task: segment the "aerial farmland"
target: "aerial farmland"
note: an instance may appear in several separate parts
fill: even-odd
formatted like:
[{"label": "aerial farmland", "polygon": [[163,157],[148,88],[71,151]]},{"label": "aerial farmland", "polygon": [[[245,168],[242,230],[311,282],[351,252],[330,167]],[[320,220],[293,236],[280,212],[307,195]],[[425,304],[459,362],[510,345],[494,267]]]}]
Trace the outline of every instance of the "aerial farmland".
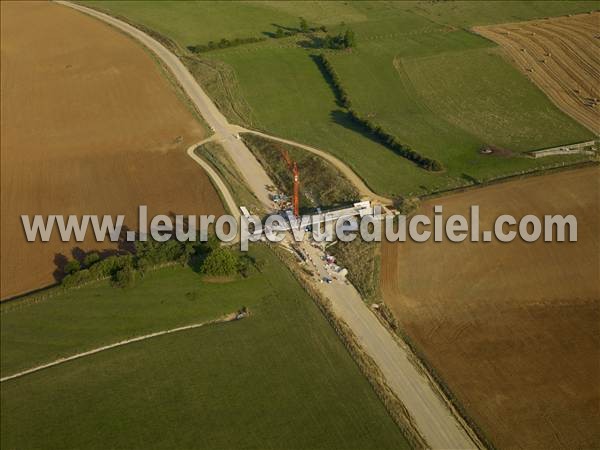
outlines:
[{"label": "aerial farmland", "polygon": [[480,34],[500,44],[506,51],[515,64],[543,90],[557,106],[582,123],[597,135],[600,131],[600,113],[596,105],[600,101],[597,81],[599,76],[598,72],[600,44],[598,42],[598,30],[600,26],[600,13],[596,12],[552,19],[537,20],[504,25],[474,28]]},{"label": "aerial farmland", "polygon": [[[73,249],[79,246],[83,251],[100,250],[115,251],[114,247],[89,240],[80,244],[63,243],[55,238],[52,242],[31,244],[14,237],[22,235],[20,214],[85,214],[95,210],[98,214],[125,214],[134,218],[138,206],[147,199],[149,208],[157,213],[190,213],[198,210],[218,214],[224,209],[206,174],[187,164],[186,147],[204,138],[206,131],[178,96],[177,90],[164,76],[161,68],[151,55],[122,35],[89,18],[57,5],[44,2],[8,3],[2,5],[2,261],[2,297],[6,298],[55,283],[54,272],[61,269],[60,259],[71,258]],[[27,30],[19,25],[25,18],[33,24]],[[77,39],[83,32],[87,36],[84,42]]]},{"label": "aerial farmland", "polygon": [[1,130],[0,437],[2,448],[337,449],[600,449],[600,238],[600,4],[596,1],[238,1],[55,1],[1,2]]},{"label": "aerial farmland", "polygon": [[541,211],[550,214],[566,210],[578,217],[579,237],[576,245],[519,242],[515,243],[412,243],[396,244],[384,243],[382,251],[382,287],[384,299],[396,315],[406,335],[427,360],[473,419],[499,448],[534,447],[542,442],[544,447],[593,448],[599,437],[594,423],[598,418],[599,387],[595,381],[600,377],[598,362],[598,334],[600,285],[596,282],[600,269],[599,254],[600,218],[599,170],[595,167],[504,183],[428,201],[422,205],[423,213],[432,215],[432,204],[443,205],[445,214],[468,214],[468,205],[481,205],[482,228],[488,227],[499,212],[516,214],[518,209],[531,214]]}]

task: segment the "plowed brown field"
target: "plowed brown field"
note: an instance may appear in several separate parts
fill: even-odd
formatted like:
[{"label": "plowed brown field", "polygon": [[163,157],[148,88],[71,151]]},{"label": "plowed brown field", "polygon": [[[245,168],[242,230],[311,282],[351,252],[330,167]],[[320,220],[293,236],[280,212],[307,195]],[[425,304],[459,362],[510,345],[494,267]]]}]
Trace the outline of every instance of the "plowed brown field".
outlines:
[{"label": "plowed brown field", "polygon": [[478,204],[481,209],[481,230],[491,230],[496,216],[510,213],[518,219],[526,214],[574,214],[578,220],[578,243],[525,243],[519,240],[509,243],[385,243],[382,250],[382,284],[384,297],[406,333],[474,421],[497,448],[598,448],[600,444],[599,414],[600,388],[600,168],[594,167],[520,180],[469,191],[430,201],[422,207],[422,213],[432,217],[433,204],[443,205],[443,215],[468,214],[469,205]]},{"label": "plowed brown field", "polygon": [[473,28],[476,32],[502,46],[512,61],[535,83],[541,88],[558,107],[598,135],[600,130],[600,12],[573,16]]},{"label": "plowed brown field", "polygon": [[114,248],[108,243],[97,243],[91,239],[83,243],[61,243],[55,233],[50,243],[26,243],[20,219],[20,214],[126,214],[125,224],[134,230],[137,226],[137,208],[139,204],[148,204],[150,214],[174,212],[183,214],[222,213],[222,205],[207,176],[185,153],[187,146],[203,137],[203,129],[182,102],[173,86],[162,76],[160,67],[140,45],[106,25],[68,8],[47,2],[1,2],[1,68],[2,72],[1,131],[1,297],[5,298],[52,283],[56,280],[53,275],[61,254],[69,257],[77,245],[84,250]]}]

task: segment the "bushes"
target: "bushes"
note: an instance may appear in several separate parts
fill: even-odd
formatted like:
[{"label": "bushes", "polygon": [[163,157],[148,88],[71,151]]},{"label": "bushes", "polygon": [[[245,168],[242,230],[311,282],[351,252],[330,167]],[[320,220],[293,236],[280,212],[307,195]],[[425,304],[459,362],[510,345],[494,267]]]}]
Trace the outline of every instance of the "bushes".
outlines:
[{"label": "bushes", "polygon": [[240,267],[240,263],[238,255],[226,247],[220,247],[211,251],[202,263],[200,271],[204,274],[214,276],[229,276],[235,274]]},{"label": "bushes", "polygon": [[[100,260],[88,266],[88,268],[72,272],[62,279],[61,285],[66,288],[71,288],[79,286],[89,282],[109,278],[114,278],[117,273],[127,267],[133,269],[133,256],[129,254],[124,255],[116,255],[108,257],[104,260]],[[97,255],[99,259],[98,253],[91,253]],[[91,260],[96,259],[93,256]],[[87,256],[83,259],[86,261]]]},{"label": "bushes", "polygon": [[408,216],[418,209],[419,205],[420,205],[420,201],[418,197],[410,197],[396,196],[393,200],[393,206],[400,214]]},{"label": "bushes", "polygon": [[410,146],[402,144],[396,137],[386,132],[382,127],[359,115],[356,111],[349,109],[348,113],[353,122],[361,127],[367,132],[371,134],[378,142],[400,155],[415,163],[423,169],[431,171],[439,171],[443,170],[442,164],[438,161],[424,156],[413,150]]},{"label": "bushes", "polygon": [[135,281],[135,270],[131,264],[127,264],[120,269],[115,272],[112,278],[112,285],[116,287],[123,288],[129,287],[133,285]]},{"label": "bushes", "polygon": [[355,47],[356,43],[354,31],[350,30],[346,30],[344,34],[331,35],[327,34],[321,41],[321,45],[323,48],[336,49],[346,49]]},{"label": "bushes", "polygon": [[341,106],[348,109],[352,106],[348,95],[341,83],[340,79],[337,73],[325,55],[321,53],[315,57],[317,62],[325,73],[329,81],[333,88],[334,94],[337,100]]},{"label": "bushes", "polygon": [[84,269],[70,274],[63,278],[61,285],[66,288],[70,288],[79,286],[86,283],[94,280],[93,276],[90,273],[89,269]]},{"label": "bushes", "polygon": [[83,264],[87,269],[96,263],[101,260],[99,253],[95,252],[91,252],[85,256],[83,260]]},{"label": "bushes", "polygon": [[112,276],[115,272],[121,268],[126,264],[130,264],[132,260],[132,255],[114,255],[107,258],[103,260],[98,262],[89,268],[89,271],[92,276],[92,278],[96,280],[106,278]]},{"label": "bushes", "polygon": [[202,45],[188,46],[187,48],[193,53],[201,53],[221,49],[252,43],[261,42],[267,39],[263,37],[248,37],[246,38],[237,38],[230,40],[224,38],[217,42],[210,41],[206,44]]},{"label": "bushes", "polygon": [[240,273],[244,276],[248,276],[253,268],[258,266],[255,261],[247,256],[242,258],[234,251],[227,247],[222,247],[216,236],[211,234],[206,242],[180,242],[173,238],[164,242],[159,242],[151,239],[135,242],[135,255],[130,253],[114,255],[101,259],[99,254],[95,252],[86,255],[83,259],[85,268],[76,260],[72,260],[67,264],[69,272],[61,281],[61,286],[65,288],[74,288],[90,282],[110,278],[112,286],[123,288],[133,285],[138,275],[142,277],[146,271],[154,267],[175,262],[183,264],[188,263],[192,265],[199,261],[199,271],[207,275],[228,276]]},{"label": "bushes", "polygon": [[174,239],[171,239],[164,242],[155,241],[152,238],[145,241],[135,241],[135,248],[136,260],[144,260],[142,263],[148,266],[159,264],[166,262],[182,260],[187,261],[187,256],[189,256],[190,249],[185,244]]},{"label": "bushes", "polygon": [[63,270],[65,274],[70,275],[80,270],[81,266],[78,260],[72,259],[74,260],[69,260],[65,265]]}]

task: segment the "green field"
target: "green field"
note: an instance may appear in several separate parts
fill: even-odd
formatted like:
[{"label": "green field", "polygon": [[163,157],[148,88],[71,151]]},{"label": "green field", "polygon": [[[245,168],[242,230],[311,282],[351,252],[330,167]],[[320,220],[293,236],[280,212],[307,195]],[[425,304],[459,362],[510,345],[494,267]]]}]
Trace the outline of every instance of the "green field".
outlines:
[{"label": "green field", "polygon": [[[440,174],[427,173],[356,131],[336,102],[330,88],[310,56],[318,51],[298,45],[309,38],[298,36],[205,53],[202,57],[229,66],[235,75],[232,104],[239,103],[243,118],[232,114],[231,119],[269,132],[328,150],[349,164],[375,191],[386,194],[417,194],[448,189],[470,183],[581,160],[576,157],[531,160],[519,156],[519,152],[591,139],[591,133],[558,110],[542,93],[503,58],[494,44],[469,32],[468,26],[513,21],[587,11],[598,8],[598,2],[329,2],[325,3],[299,2],[190,3],[89,2],[155,29],[184,46],[225,38],[260,36],[278,26],[298,27],[298,16],[305,17],[311,25],[327,25],[332,33],[349,27],[356,32],[358,46],[350,52],[328,52],[357,110],[369,116],[422,154],[438,158],[448,170]],[[516,152],[512,157],[482,156],[477,151],[484,144],[491,144]]]},{"label": "green field", "polygon": [[324,317],[282,264],[264,247],[254,248],[253,255],[265,262],[264,270],[245,279],[219,284],[200,281],[200,276],[188,268],[174,267],[151,272],[133,288],[119,291],[102,282],[37,302],[20,301],[2,305],[2,375],[62,356],[140,334],[217,317],[245,305],[252,314],[246,319],[159,337],[104,352],[1,384],[1,448],[274,448],[330,448],[349,449],[408,448],[406,441]]}]

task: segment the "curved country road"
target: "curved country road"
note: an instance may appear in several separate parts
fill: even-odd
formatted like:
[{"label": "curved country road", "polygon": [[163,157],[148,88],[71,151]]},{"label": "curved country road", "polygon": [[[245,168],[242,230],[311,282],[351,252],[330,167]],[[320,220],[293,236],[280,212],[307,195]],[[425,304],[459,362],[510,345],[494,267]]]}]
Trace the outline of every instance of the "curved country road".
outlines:
[{"label": "curved country road", "polygon": [[209,176],[215,187],[219,193],[223,202],[231,215],[238,219],[240,215],[240,211],[235,201],[226,184],[215,170],[212,165],[205,161],[195,153],[195,150],[204,144],[215,140],[213,136],[202,141],[192,145],[187,149],[187,153],[196,163],[200,165]]},{"label": "curved country road", "polygon": [[72,8],[103,21],[135,38],[154,53],[165,65],[171,72],[191,101],[198,110],[204,119],[214,131],[214,136],[228,153],[244,177],[247,184],[262,203],[270,209],[272,204],[267,186],[274,185],[258,161],[251,152],[236,135],[235,127],[231,126],[209,97],[201,88],[179,58],[160,43],[142,31],[130,25],[111,16],[81,5],[64,1],[56,1],[56,3]]},{"label": "curved country road", "polygon": [[[400,346],[364,303],[355,288],[351,285],[338,283],[324,286],[324,292],[331,302],[337,315],[350,326],[361,345],[377,364],[386,378],[386,382],[408,411],[414,424],[429,446],[436,449],[470,449],[483,447],[466,424],[452,412],[428,377],[411,363],[412,357],[404,347]],[[261,201],[270,208],[271,202],[267,187],[273,184],[260,164],[236,134],[242,129],[229,123],[178,58],[161,44],[140,30],[108,15],[80,5],[62,1],[56,1],[62,5],[73,8],[103,21],[125,32],[139,41],[155,53],[170,70],[205,120],[214,130],[216,139],[220,142],[244,177],[247,184]],[[325,158],[339,168],[346,167],[341,171],[347,176],[351,170],[336,158],[329,156]],[[313,148],[276,138],[284,142],[299,146],[324,157],[325,153]],[[361,180],[363,187],[360,192],[371,192]]]}]

